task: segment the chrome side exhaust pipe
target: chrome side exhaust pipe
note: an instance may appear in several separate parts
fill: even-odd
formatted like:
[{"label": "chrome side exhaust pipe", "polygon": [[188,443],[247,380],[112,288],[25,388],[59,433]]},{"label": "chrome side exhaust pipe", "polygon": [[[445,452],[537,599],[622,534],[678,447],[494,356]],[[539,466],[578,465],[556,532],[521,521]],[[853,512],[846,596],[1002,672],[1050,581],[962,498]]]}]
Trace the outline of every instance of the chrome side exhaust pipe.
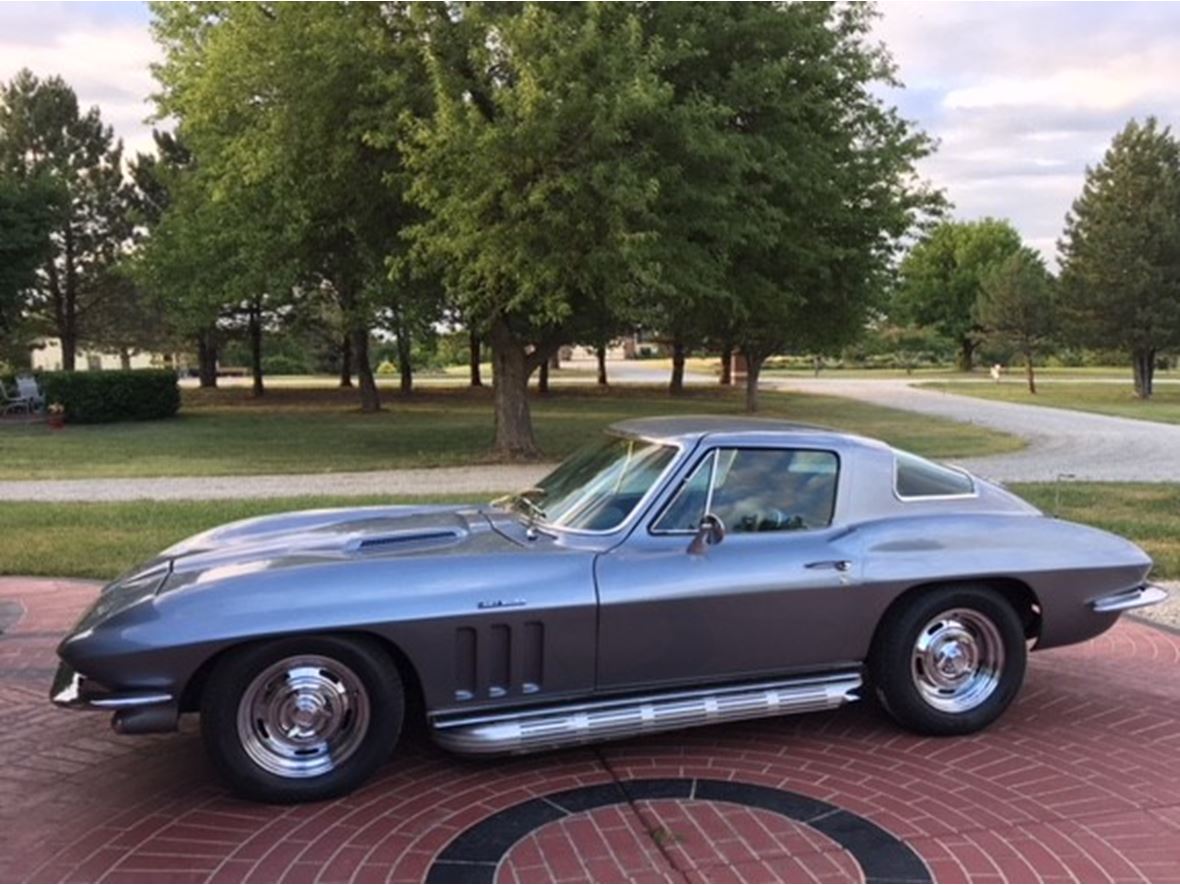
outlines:
[{"label": "chrome side exhaust pipe", "polygon": [[851,671],[819,676],[687,691],[608,699],[595,702],[528,709],[511,713],[469,717],[440,717],[431,723],[436,742],[447,750],[466,755],[520,754],[699,726],[831,709],[859,699],[858,692],[864,682],[859,672]]}]

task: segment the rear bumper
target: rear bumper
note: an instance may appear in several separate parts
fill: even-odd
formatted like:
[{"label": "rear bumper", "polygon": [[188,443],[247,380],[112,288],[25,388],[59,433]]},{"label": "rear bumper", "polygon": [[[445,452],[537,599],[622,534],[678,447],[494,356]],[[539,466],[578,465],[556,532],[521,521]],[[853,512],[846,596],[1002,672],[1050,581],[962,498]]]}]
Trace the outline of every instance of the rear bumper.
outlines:
[{"label": "rear bumper", "polygon": [[50,693],[51,703],[64,708],[113,712],[112,726],[116,732],[130,734],[174,731],[177,727],[180,707],[171,693],[149,690],[113,691],[83,676],[64,663],[60,663]]},{"label": "rear bumper", "polygon": [[1168,590],[1149,583],[1142,586],[1100,597],[1090,603],[1091,609],[1097,613],[1116,613],[1157,604],[1165,600],[1168,595]]}]

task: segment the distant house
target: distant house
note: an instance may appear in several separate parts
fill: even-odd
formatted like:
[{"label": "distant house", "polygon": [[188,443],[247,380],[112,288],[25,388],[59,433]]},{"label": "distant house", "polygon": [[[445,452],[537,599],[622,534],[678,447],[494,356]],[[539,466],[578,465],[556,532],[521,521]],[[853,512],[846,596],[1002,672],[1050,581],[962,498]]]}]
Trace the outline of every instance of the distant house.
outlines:
[{"label": "distant house", "polygon": [[[35,371],[57,371],[63,368],[61,341],[56,338],[38,339],[30,349],[30,366]],[[116,351],[101,351],[85,349],[80,349],[76,352],[75,369],[81,371],[117,370],[125,367],[121,355]],[[172,356],[137,351],[130,354],[127,368],[137,369],[159,367],[170,367],[175,364]]]}]

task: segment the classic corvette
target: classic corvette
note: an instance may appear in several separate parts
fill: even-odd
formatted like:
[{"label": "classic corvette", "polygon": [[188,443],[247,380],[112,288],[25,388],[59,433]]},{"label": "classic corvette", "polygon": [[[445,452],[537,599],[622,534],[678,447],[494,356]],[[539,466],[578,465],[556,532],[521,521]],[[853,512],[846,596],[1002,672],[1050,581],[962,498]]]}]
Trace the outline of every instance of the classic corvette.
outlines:
[{"label": "classic corvette", "polygon": [[720,722],[834,708],[871,690],[900,725],[935,736],[974,732],[1001,716],[1023,682],[1027,651],[1082,641],[1110,628],[1122,611],[1159,602],[1166,593],[1146,581],[1152,562],[1138,547],[1112,534],[1047,516],[996,484],[858,436],[774,420],[680,417],[622,422],[565,461],[535,487],[485,506],[371,507],[297,512],[236,522],[188,538],[110,584],[63,642],[52,698],[61,705],[113,711],[115,730],[129,734],[174,730],[183,712],[199,712],[207,751],[234,790],[264,801],[306,801],[350,791],[393,752],[408,710],[424,716],[439,745],[466,754],[517,753]]}]

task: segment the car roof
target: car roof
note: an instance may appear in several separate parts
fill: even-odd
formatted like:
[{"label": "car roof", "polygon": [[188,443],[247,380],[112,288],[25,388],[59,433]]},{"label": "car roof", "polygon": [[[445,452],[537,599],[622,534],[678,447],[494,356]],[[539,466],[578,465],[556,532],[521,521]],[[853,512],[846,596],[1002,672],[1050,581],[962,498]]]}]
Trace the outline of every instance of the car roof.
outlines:
[{"label": "car roof", "polygon": [[793,438],[806,438],[810,441],[825,439],[830,441],[876,448],[885,446],[878,441],[820,426],[778,419],[743,416],[705,415],[683,415],[632,419],[618,422],[610,426],[609,431],[616,434],[684,444],[694,442],[705,436],[723,434],[728,437],[741,436],[781,436],[786,444]]}]

